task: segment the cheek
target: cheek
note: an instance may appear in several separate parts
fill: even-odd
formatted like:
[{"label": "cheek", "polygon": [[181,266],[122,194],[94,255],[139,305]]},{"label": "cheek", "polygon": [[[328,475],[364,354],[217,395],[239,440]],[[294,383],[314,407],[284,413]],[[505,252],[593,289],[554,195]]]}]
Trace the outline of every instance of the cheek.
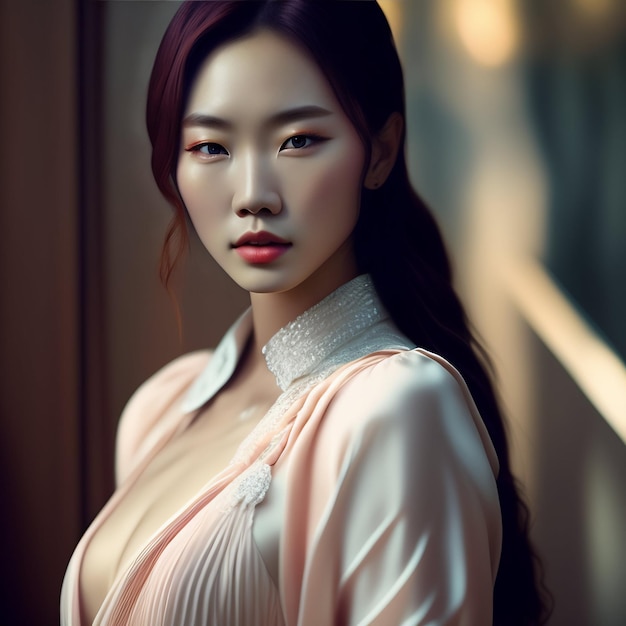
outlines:
[{"label": "cheek", "polygon": [[358,148],[344,149],[327,159],[321,159],[312,167],[305,168],[300,172],[288,176],[289,197],[293,201],[288,203],[297,213],[299,206],[301,212],[314,210],[317,224],[328,226],[327,218],[339,225],[345,222],[354,224],[358,215],[361,192],[361,183],[362,167],[364,156],[359,143]]},{"label": "cheek", "polygon": [[193,168],[179,167],[177,171],[177,182],[179,191],[194,227],[200,236],[204,238],[203,227],[210,225],[213,220],[217,218],[219,199],[215,192],[219,193],[219,188],[209,180],[205,172],[198,172]]},{"label": "cheek", "polygon": [[199,181],[187,168],[179,166],[177,170],[176,181],[179,193],[190,216],[193,219],[201,192],[200,188]]}]

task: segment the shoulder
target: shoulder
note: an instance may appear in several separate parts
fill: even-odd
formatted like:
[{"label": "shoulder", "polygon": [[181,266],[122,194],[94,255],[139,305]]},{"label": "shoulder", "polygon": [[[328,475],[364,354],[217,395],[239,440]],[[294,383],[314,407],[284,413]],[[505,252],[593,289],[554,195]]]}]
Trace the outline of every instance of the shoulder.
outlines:
[{"label": "shoulder", "polygon": [[116,475],[118,484],[126,476],[137,460],[138,452],[148,436],[158,429],[166,414],[177,409],[188,388],[206,366],[212,355],[212,351],[203,350],[186,354],[172,361],[160,369],[143,383],[133,394],[123,410],[118,427],[116,446]]},{"label": "shoulder", "polygon": [[346,458],[362,454],[372,447],[380,448],[394,441],[392,448],[413,456],[421,450],[425,458],[429,458],[434,447],[474,464],[476,454],[487,461],[491,472],[497,473],[497,458],[487,431],[464,380],[454,367],[438,355],[416,349],[397,352],[363,368],[339,389],[330,404],[322,426],[323,442],[335,449],[337,464],[345,462]]},{"label": "shoulder", "polygon": [[458,398],[465,404],[469,399],[469,395],[460,376],[453,367],[440,357],[418,350],[407,350],[398,352],[374,362],[360,370],[343,385],[333,400],[333,409],[344,409],[351,414],[358,414],[358,421],[394,420],[409,413],[413,414],[420,413],[426,418],[432,413],[436,406],[453,398]]},{"label": "shoulder", "polygon": [[162,409],[179,399],[181,394],[186,390],[207,364],[213,352],[207,350],[203,350],[186,354],[172,361],[160,369],[150,377],[134,392],[126,406],[122,415],[122,420],[147,406]]},{"label": "shoulder", "polygon": [[457,391],[459,384],[452,372],[455,369],[441,358],[419,350],[404,350],[382,359],[365,368],[342,389],[342,395],[350,395],[368,390],[368,401],[378,408],[389,412],[390,403],[394,404],[413,399],[437,398],[441,395]]}]

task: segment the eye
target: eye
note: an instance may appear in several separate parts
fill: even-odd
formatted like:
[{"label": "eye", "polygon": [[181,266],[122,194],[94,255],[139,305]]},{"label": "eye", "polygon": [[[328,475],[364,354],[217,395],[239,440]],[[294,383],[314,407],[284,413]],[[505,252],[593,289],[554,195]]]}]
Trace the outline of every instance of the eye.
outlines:
[{"label": "eye", "polygon": [[185,148],[185,151],[190,152],[196,153],[202,156],[229,155],[228,151],[221,145],[217,143],[209,142],[199,142],[201,143],[194,144]]},{"label": "eye", "polygon": [[281,145],[280,150],[291,149],[298,150],[311,147],[317,143],[326,140],[323,137],[310,134],[301,134],[292,136]]}]

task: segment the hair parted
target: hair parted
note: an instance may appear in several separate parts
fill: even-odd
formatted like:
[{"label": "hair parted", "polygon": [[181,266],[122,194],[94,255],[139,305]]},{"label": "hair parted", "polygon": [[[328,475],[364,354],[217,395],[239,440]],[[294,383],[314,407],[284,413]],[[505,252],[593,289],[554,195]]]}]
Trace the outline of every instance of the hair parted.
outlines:
[{"label": "hair parted", "polygon": [[[401,65],[387,20],[375,0],[192,0],[184,3],[171,21],[158,51],[150,80],[147,105],[147,127],[152,146],[152,170],[159,189],[174,208],[174,216],[167,230],[161,262],[161,277],[166,286],[175,265],[187,247],[187,213],[175,183],[180,139],[180,126],[190,87],[201,62],[218,47],[261,29],[273,30],[308,52],[325,75],[336,96],[362,140],[368,164],[372,138],[394,112],[405,116],[404,82]],[[550,596],[538,579],[539,564],[529,543],[529,516],[511,471],[504,424],[488,371],[488,359],[471,331],[462,306],[452,286],[451,267],[438,226],[428,208],[411,187],[405,158],[403,138],[397,160],[385,184],[374,190],[363,189],[359,220],[353,237],[359,270],[370,273],[381,299],[398,327],[419,346],[437,353],[452,363],[465,378],[494,444],[501,465],[497,481],[503,524],[502,554],[494,592],[494,626],[536,625],[546,623]]]}]

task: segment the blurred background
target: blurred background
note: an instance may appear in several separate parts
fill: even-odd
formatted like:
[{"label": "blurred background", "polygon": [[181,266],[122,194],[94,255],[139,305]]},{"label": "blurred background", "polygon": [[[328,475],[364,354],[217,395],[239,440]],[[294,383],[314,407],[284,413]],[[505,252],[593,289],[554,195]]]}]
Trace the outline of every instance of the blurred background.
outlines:
[{"label": "blurred background", "polygon": [[[455,261],[458,287],[495,361],[504,406],[509,416],[513,459],[533,511],[533,536],[543,558],[547,582],[555,597],[554,626],[620,626],[626,623],[626,81],[626,4],[620,0],[383,0],[405,66],[411,170],[415,185],[438,215]],[[80,535],[112,491],[113,436],[120,411],[133,390],[156,369],[185,350],[214,345],[247,301],[195,241],[175,284],[183,315],[183,336],[179,337],[174,309],[157,276],[158,257],[170,212],[152,182],[143,117],[147,80],[159,40],[178,1],[0,0],[0,439],[2,571],[0,625],[56,625],[59,590],[66,564]]]}]

